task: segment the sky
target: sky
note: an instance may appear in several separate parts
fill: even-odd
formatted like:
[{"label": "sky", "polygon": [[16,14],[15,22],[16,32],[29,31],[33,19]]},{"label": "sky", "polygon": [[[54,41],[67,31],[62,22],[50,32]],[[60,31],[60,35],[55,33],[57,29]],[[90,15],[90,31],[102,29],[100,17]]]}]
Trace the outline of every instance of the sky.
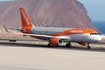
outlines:
[{"label": "sky", "polygon": [[[105,21],[105,0],[77,0],[79,1],[84,5],[88,13],[88,15],[91,19],[93,21]],[[0,0],[0,2],[5,1],[13,1],[11,0]]]},{"label": "sky", "polygon": [[88,15],[91,19],[93,21],[105,21],[105,0],[77,0],[80,2],[84,5],[88,13]]}]

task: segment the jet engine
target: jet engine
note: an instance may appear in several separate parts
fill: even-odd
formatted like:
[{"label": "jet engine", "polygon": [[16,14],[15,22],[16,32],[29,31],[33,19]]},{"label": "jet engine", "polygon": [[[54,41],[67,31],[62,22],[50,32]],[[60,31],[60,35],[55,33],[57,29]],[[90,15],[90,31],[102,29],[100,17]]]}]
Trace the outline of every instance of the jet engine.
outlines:
[{"label": "jet engine", "polygon": [[59,38],[54,38],[50,40],[50,44],[54,45],[55,46],[61,46],[63,42],[63,40]]}]

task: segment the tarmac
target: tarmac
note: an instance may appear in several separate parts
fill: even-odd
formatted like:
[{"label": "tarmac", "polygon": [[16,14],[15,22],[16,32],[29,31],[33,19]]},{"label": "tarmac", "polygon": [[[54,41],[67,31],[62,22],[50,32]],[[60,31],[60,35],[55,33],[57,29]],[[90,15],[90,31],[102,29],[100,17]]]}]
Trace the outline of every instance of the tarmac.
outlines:
[{"label": "tarmac", "polygon": [[63,46],[61,47],[48,47],[44,44],[34,44],[18,42],[15,43],[11,42],[13,43],[5,42],[0,42],[0,70],[105,70],[105,48],[103,47],[94,48],[94,47],[90,49],[84,48],[85,47],[76,46],[72,46],[72,48],[67,48]]}]

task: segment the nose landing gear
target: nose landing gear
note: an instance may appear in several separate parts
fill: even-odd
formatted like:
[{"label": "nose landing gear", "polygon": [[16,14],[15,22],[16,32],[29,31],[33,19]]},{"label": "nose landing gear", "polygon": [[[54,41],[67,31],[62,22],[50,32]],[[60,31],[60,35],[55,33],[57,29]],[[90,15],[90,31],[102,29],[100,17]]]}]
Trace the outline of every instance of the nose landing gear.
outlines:
[{"label": "nose landing gear", "polygon": [[91,43],[87,43],[87,49],[91,49],[90,48],[89,44]]}]

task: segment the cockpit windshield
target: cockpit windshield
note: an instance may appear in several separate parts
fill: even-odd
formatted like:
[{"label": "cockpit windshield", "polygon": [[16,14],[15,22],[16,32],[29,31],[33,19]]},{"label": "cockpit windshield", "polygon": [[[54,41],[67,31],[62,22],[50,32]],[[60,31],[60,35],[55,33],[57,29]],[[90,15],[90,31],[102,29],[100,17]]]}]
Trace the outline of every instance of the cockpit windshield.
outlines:
[{"label": "cockpit windshield", "polygon": [[96,33],[90,33],[90,35],[99,35]]}]

